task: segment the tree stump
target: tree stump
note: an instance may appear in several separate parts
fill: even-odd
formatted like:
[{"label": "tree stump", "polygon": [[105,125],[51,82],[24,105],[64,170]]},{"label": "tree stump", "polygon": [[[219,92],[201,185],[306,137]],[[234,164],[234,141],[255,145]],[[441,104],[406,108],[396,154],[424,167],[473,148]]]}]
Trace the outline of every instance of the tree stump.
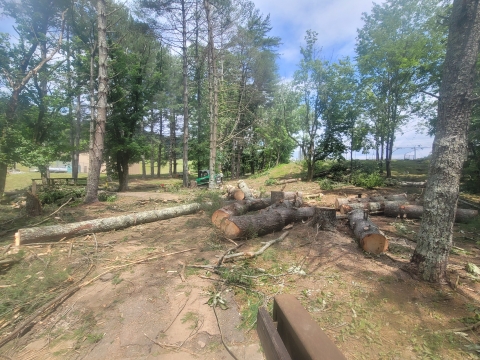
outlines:
[{"label": "tree stump", "polygon": [[315,207],[315,214],[312,222],[312,226],[318,226],[318,229],[323,230],[335,230],[336,226],[336,211],[334,208],[320,207]]},{"label": "tree stump", "polygon": [[42,207],[38,197],[30,192],[26,192],[26,212],[28,216],[35,217],[41,215],[42,211]]}]

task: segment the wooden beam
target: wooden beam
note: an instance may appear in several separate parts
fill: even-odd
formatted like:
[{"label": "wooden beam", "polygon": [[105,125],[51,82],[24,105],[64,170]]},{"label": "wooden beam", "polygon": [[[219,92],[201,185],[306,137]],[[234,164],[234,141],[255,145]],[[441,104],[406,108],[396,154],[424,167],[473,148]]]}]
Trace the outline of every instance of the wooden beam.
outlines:
[{"label": "wooden beam", "polygon": [[290,294],[281,294],[274,297],[273,320],[277,322],[277,330],[287,350],[292,358],[296,360],[346,360],[346,358],[327,335],[322,330],[315,321],[296,298]]},{"label": "wooden beam", "polygon": [[284,345],[270,316],[265,308],[263,307],[258,309],[257,318],[257,332],[262,345],[266,360],[290,360],[292,359]]}]

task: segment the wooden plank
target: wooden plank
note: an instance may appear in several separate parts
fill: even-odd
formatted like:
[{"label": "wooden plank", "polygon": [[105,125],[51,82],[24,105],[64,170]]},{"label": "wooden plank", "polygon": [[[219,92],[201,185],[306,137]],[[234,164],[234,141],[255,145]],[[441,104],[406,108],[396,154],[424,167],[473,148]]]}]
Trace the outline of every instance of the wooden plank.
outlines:
[{"label": "wooden plank", "polygon": [[297,299],[292,294],[281,294],[274,297],[273,320],[277,322],[277,330],[287,350],[292,358],[296,360],[346,360],[346,358],[318,325]]},{"label": "wooden plank", "polygon": [[257,318],[257,332],[260,339],[265,356],[266,360],[292,360],[276,329],[275,325],[272,320],[267,310],[263,307],[258,309]]}]

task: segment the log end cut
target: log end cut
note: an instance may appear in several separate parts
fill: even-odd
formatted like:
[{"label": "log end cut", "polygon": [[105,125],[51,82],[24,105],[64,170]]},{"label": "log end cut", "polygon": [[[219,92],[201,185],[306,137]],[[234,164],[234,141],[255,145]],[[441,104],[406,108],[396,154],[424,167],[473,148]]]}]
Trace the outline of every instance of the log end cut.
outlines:
[{"label": "log end cut", "polygon": [[227,218],[231,215],[222,209],[217,209],[212,215],[212,223],[218,228],[220,228],[222,223],[223,219]]},{"label": "log end cut", "polygon": [[360,240],[360,245],[364,251],[377,255],[386,252],[388,249],[388,241],[385,236],[377,233],[371,233],[373,234],[368,234]]},{"label": "log end cut", "polygon": [[233,198],[236,200],[244,200],[245,196],[244,192],[243,191],[239,189],[235,189],[233,192]]},{"label": "log end cut", "polygon": [[241,229],[233,222],[228,219],[224,219],[221,225],[221,228],[227,238],[234,239],[235,239],[240,237],[242,233]]}]

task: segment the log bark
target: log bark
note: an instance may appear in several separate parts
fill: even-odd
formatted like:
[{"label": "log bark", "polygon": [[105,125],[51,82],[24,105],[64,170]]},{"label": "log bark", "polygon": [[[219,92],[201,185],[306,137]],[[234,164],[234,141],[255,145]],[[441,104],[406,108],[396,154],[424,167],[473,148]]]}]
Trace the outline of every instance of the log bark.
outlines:
[{"label": "log bark", "polygon": [[407,194],[395,194],[393,195],[379,196],[375,196],[364,198],[357,197],[355,198],[336,198],[335,203],[335,209],[340,210],[341,205],[348,205],[352,203],[364,203],[373,202],[396,201],[407,201]]},{"label": "log bark", "polygon": [[19,229],[15,236],[15,242],[16,246],[22,245],[35,242],[57,241],[63,238],[70,238],[82,235],[121,229],[137,225],[176,217],[178,216],[192,214],[200,210],[201,205],[197,203],[179,206],[159,210],[155,210],[122,216],[91,220],[69,224]]},{"label": "log bark", "polygon": [[303,194],[300,192],[291,192],[275,191],[271,191],[271,201],[272,205],[278,202],[281,202],[286,200],[290,200],[296,203],[297,205],[295,206],[300,206],[303,202]]},{"label": "log bark", "polygon": [[285,184],[292,183],[296,182],[301,181],[301,178],[297,178],[295,179],[289,179],[281,180],[276,182],[277,185],[281,185]]},{"label": "log bark", "polygon": [[355,209],[349,215],[349,224],[355,235],[355,237],[358,241],[360,246],[364,251],[375,254],[379,254],[388,250],[388,241],[385,236],[381,233],[376,225],[369,219],[367,214],[361,209]]},{"label": "log bark", "polygon": [[384,212],[385,207],[387,203],[392,207],[396,206],[398,207],[405,204],[409,203],[405,200],[403,201],[386,201],[380,202],[358,203],[352,203],[345,205],[341,205],[340,210],[341,214],[346,214],[356,209],[364,209],[374,213]]},{"label": "log bark", "polygon": [[239,180],[241,181],[238,181],[238,188],[242,191],[243,191],[246,201],[247,200],[253,199],[253,195],[251,191],[247,185],[243,180]]},{"label": "log bark", "polygon": [[312,226],[318,226],[318,230],[334,230],[336,227],[336,222],[337,220],[336,215],[336,211],[334,208],[320,207],[316,207],[313,219]]},{"label": "log bark", "polygon": [[[400,205],[393,204],[386,204],[384,212],[385,216],[391,217],[395,217],[399,216],[403,218],[416,219],[421,219],[423,214],[424,210],[423,206],[415,205]],[[466,223],[472,221],[478,214],[478,210],[465,209],[457,208],[455,215],[455,222],[459,222]]]},{"label": "log bark", "polygon": [[259,236],[281,230],[288,224],[306,219],[315,215],[315,207],[305,207],[296,209],[278,208],[252,215],[234,216],[224,220],[221,226],[222,230],[227,237],[232,239],[239,238],[245,238]]},{"label": "log bark", "polygon": [[233,203],[219,209],[214,212],[212,216],[212,222],[216,227],[220,228],[223,219],[228,218],[231,216],[237,216],[242,215],[250,211],[255,211],[267,208],[271,203],[271,198],[260,198],[262,199],[245,200]]}]

